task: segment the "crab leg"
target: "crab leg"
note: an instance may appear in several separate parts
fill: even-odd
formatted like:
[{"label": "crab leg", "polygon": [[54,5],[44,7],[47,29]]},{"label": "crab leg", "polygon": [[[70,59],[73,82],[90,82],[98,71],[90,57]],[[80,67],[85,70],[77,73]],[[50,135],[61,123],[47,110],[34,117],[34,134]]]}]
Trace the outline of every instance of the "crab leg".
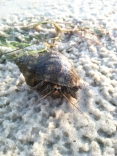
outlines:
[{"label": "crab leg", "polygon": [[31,88],[35,90],[36,90],[43,86],[44,82],[45,81],[41,81],[35,86]]},{"label": "crab leg", "polygon": [[47,93],[48,92],[52,91],[53,89],[53,88],[52,84],[46,84],[48,85],[44,86],[45,87],[41,89],[43,90],[39,93],[42,95]]}]

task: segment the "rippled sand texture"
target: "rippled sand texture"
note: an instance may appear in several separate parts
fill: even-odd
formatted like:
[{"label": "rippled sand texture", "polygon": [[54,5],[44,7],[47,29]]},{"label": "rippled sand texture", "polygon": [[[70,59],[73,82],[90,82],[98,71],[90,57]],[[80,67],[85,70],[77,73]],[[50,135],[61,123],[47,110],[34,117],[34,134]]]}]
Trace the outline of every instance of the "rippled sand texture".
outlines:
[{"label": "rippled sand texture", "polygon": [[[108,17],[103,20],[98,19],[86,20],[79,20],[74,17],[66,17],[65,22],[60,16],[59,20],[56,16],[56,21],[61,21],[60,26],[65,29],[67,27],[67,23],[71,22],[75,25],[81,27],[82,25],[92,27],[92,29],[96,28],[103,27],[101,32],[94,31],[97,34],[87,34],[83,37],[75,33],[70,36],[66,34],[62,36],[62,39],[57,42],[53,50],[59,51],[69,58],[74,65],[81,80],[82,89],[78,90],[78,100],[76,104],[84,114],[82,114],[73,106],[64,99],[55,99],[48,97],[38,102],[40,96],[37,92],[33,90],[27,85],[23,76],[16,65],[8,60],[4,63],[0,63],[0,156],[74,156],[113,156],[117,155],[117,134],[116,130],[117,126],[117,57],[116,53],[117,49],[116,41],[117,39],[117,29],[116,25],[109,24]],[[30,17],[25,15],[27,18],[19,18],[20,15],[9,15],[2,23],[0,29],[2,36],[6,27],[10,27],[14,23],[18,24],[23,21],[25,24],[29,18],[33,21],[38,20],[39,13],[36,17]],[[38,50],[42,48],[42,43],[39,43],[39,45],[35,45],[25,49],[28,50]],[[12,49],[1,45],[0,49],[3,53]],[[32,34],[34,38],[39,33],[36,29]],[[44,15],[43,20],[48,19]],[[20,29],[18,34],[22,39],[22,35],[20,36]],[[54,17],[51,14],[50,17]],[[51,6],[51,2],[49,1]],[[44,32],[48,36],[49,35]]]}]

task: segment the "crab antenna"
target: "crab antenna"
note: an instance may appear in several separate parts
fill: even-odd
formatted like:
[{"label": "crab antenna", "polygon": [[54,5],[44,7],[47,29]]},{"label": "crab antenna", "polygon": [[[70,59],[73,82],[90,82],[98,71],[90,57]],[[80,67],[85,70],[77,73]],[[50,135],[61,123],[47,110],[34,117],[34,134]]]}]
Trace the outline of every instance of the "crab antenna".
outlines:
[{"label": "crab antenna", "polygon": [[89,118],[88,120],[87,116],[85,116],[81,110],[76,106],[75,106],[76,105],[72,103],[67,97],[66,95],[65,97],[65,93],[64,95],[59,89],[59,91],[68,101],[70,103],[77,108],[81,114],[82,114],[86,117],[88,122],[89,122]]},{"label": "crab antenna", "polygon": [[80,109],[76,106],[74,106],[76,105],[72,103],[67,97],[66,95],[65,97],[65,93],[64,95],[59,89],[59,91],[68,101],[70,103],[79,110],[79,112],[83,114],[82,110],[81,112]]}]

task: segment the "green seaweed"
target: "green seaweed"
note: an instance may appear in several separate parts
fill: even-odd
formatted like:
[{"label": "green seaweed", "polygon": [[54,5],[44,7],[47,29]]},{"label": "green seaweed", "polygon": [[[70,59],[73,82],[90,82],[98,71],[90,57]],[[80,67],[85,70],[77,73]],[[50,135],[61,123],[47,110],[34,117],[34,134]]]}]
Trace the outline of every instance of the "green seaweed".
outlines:
[{"label": "green seaweed", "polygon": [[12,41],[10,43],[11,47],[12,46],[21,48],[25,46],[29,46],[29,43],[25,43]]},{"label": "green seaweed", "polygon": [[5,32],[5,33],[9,35],[10,35],[13,30],[14,29],[9,28],[3,31]]},{"label": "green seaweed", "polygon": [[94,33],[100,37],[103,37],[104,33],[103,31],[97,28],[95,28],[94,31]]},{"label": "green seaweed", "polygon": [[0,37],[0,46],[7,46],[8,44],[4,38]]},{"label": "green seaweed", "polygon": [[[28,51],[28,54],[31,55],[38,53],[43,53],[41,52],[47,51],[47,48],[42,48],[44,49],[36,50]],[[21,54],[20,56],[22,56]]]}]

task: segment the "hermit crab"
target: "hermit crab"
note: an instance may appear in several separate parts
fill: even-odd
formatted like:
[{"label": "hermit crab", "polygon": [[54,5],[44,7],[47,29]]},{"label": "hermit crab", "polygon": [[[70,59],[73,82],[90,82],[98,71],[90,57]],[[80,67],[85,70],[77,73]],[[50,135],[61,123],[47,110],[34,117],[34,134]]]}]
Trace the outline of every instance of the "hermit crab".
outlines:
[{"label": "hermit crab", "polygon": [[76,94],[78,90],[80,87],[80,79],[74,67],[67,57],[66,57],[62,54],[59,52],[44,52],[34,55],[25,55],[18,58],[15,61],[20,70],[24,76],[27,84],[40,93],[43,97],[44,98],[49,95],[53,94],[56,92],[57,92],[67,99],[69,100],[69,96],[76,98]]}]

